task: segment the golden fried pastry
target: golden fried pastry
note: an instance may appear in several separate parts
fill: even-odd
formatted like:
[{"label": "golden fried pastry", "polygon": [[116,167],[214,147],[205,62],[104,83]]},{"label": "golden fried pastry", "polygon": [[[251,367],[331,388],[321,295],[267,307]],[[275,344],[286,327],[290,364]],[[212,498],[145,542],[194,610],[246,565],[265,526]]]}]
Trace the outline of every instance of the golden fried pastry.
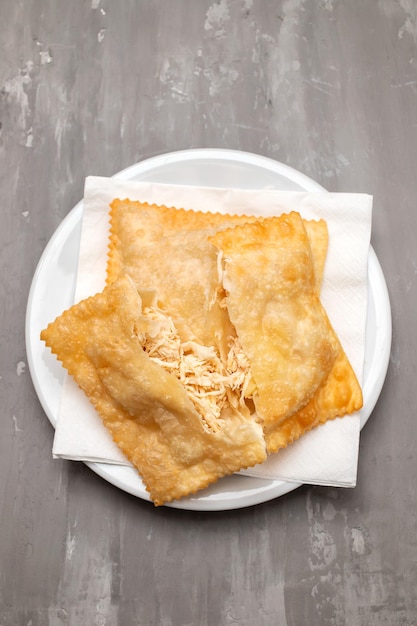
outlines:
[{"label": "golden fried pastry", "polygon": [[360,385],[344,350],[340,345],[340,351],[328,377],[317,390],[308,404],[293,415],[286,419],[265,435],[268,452],[275,452],[287,446],[313,428],[331,419],[348,415],[361,409],[363,405],[363,398]]},{"label": "golden fried pastry", "polygon": [[256,387],[254,398],[255,405],[267,432],[272,427],[307,404],[319,386],[329,373],[337,355],[337,345],[330,325],[318,296],[311,250],[303,222],[297,213],[240,226],[217,233],[210,241],[221,249],[224,256],[224,269],[223,284],[227,293],[226,302],[230,317],[248,359]]},{"label": "golden fried pastry", "polygon": [[196,492],[223,476],[264,461],[266,456],[265,445],[261,426],[239,411],[239,402],[231,398],[242,385],[241,373],[235,371],[226,371],[214,351],[193,342],[183,342],[179,337],[171,318],[156,305],[153,293],[145,292],[140,296],[132,280],[126,276],[122,276],[105,288],[103,292],[85,300],[67,310],[41,333],[41,337],[73,377],[92,403],[118,446],[138,470],[154,503],[159,505]]},{"label": "golden fried pastry", "polygon": [[195,493],[221,477],[265,461],[267,453],[278,451],[318,424],[360,409],[363,399],[358,381],[321,304],[319,293],[329,242],[325,221],[304,221],[297,212],[272,218],[191,211],[116,199],[111,206],[111,229],[105,291],[72,306],[43,331],[40,335],[89,398],[118,446],[139,472],[156,506]]},{"label": "golden fried pastry", "polygon": [[304,227],[305,227],[311,251],[317,290],[320,291],[320,289],[323,277],[328,247],[328,231],[326,222],[323,220],[313,221],[303,220]]},{"label": "golden fried pastry", "polygon": [[311,250],[305,227],[299,215],[292,213],[260,222],[243,225],[218,233],[209,239],[224,255],[224,270],[223,283],[227,293],[226,302],[230,317],[249,362],[255,386],[253,398],[257,412],[263,421],[268,451],[273,452],[286,445],[317,424],[359,408],[362,400],[359,384],[326,315],[319,298]]},{"label": "golden fried pastry", "polygon": [[194,340],[204,345],[216,347],[224,358],[228,350],[228,338],[233,332],[227,312],[222,305],[224,295],[219,286],[216,252],[208,242],[208,237],[220,227],[226,227],[255,218],[189,211],[129,201],[114,200],[111,206],[109,258],[107,269],[107,282],[111,283],[119,274],[128,274],[140,289],[152,289],[156,291],[159,299],[172,317],[183,340]]},{"label": "golden fried pastry", "polygon": [[[116,199],[111,204],[110,220],[111,230],[106,282],[110,283],[121,274],[129,274],[140,289],[154,289],[172,317],[182,338],[195,340],[205,345],[217,347],[222,358],[227,359],[230,340],[235,334],[224,305],[224,291],[219,283],[216,251],[207,239],[219,230],[260,219],[254,216],[199,212]],[[322,275],[327,247],[327,229],[325,221],[305,223],[314,253],[314,262],[317,273]]]}]

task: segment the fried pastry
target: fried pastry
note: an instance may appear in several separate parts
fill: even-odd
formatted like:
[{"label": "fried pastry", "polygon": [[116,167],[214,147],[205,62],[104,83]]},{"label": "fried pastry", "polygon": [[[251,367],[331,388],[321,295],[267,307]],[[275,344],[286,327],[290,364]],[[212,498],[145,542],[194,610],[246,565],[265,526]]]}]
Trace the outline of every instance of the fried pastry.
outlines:
[{"label": "fried pastry", "polygon": [[363,397],[360,385],[344,350],[341,345],[339,354],[327,378],[318,389],[307,405],[285,420],[265,435],[268,452],[272,453],[286,447],[310,430],[315,427],[337,417],[343,417],[361,409],[363,405]]},{"label": "fried pastry", "polygon": [[219,288],[216,253],[213,247],[208,242],[208,236],[215,233],[217,228],[230,226],[253,218],[190,211],[129,201],[114,200],[111,206],[109,256],[107,270],[107,282],[111,283],[119,274],[128,274],[140,289],[154,289],[172,318],[183,340],[193,340],[207,346],[214,346],[225,359],[228,349],[228,338],[233,332],[227,312],[222,305],[224,295]]},{"label": "fried pastry", "polygon": [[[226,360],[229,349],[230,339],[235,333],[224,305],[224,290],[219,282],[216,251],[207,239],[217,231],[259,219],[255,216],[198,212],[117,199],[111,203],[110,220],[111,229],[106,281],[110,283],[121,274],[129,274],[140,289],[154,289],[172,317],[182,338],[195,340],[205,345],[216,347],[222,358]],[[318,274],[322,274],[327,248],[327,230],[325,221],[305,222],[313,252],[315,268]]]},{"label": "fried pastry", "polygon": [[110,207],[111,229],[105,291],[72,306],[43,331],[41,336],[90,400],[118,446],[139,472],[156,506],[194,493],[224,476],[265,461],[267,454],[284,447],[318,424],[361,408],[362,400],[361,388],[318,297],[329,242],[325,221],[304,221],[297,212],[272,218],[191,211],[116,199]]},{"label": "fried pastry", "polygon": [[251,224],[242,225],[218,233],[209,239],[222,252],[224,265],[223,283],[227,293],[226,302],[230,317],[249,362],[255,386],[253,397],[256,409],[263,422],[268,451],[274,452],[290,443],[312,427],[329,419],[359,409],[362,402],[360,387],[347,358],[320,302],[318,291],[320,276],[320,266],[314,263],[305,227],[299,215],[292,213]]},{"label": "fried pastry", "polygon": [[[181,341],[170,317],[156,305],[153,292],[143,292],[140,296],[131,278],[122,275],[100,293],[73,306],[42,331],[41,337],[73,377],[92,403],[118,446],[138,470],[154,503],[159,505],[196,492],[223,476],[264,461],[266,455],[262,426],[239,411],[239,403],[229,399],[242,384],[239,373],[223,370],[214,352],[201,345]],[[204,396],[215,399],[204,403]]]}]

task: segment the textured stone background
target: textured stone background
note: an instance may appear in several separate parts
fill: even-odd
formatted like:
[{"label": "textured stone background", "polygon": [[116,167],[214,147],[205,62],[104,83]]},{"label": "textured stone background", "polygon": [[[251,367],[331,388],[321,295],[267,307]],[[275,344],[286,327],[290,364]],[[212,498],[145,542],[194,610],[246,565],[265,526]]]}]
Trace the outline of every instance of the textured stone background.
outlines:
[{"label": "textured stone background", "polygon": [[[417,436],[415,427],[417,227],[417,4],[412,0],[152,0],[25,0],[0,0],[0,394],[0,626],[157,625],[323,626],[417,625]],[[374,195],[373,244],[385,273],[391,296],[394,329],[390,369],[378,404],[362,435],[357,488],[349,491],[306,486],[273,501],[244,510],[218,513],[193,513],[153,507],[110,486],[82,464],[51,460],[53,431],[40,406],[28,372],[24,335],[25,309],[31,280],[41,253],[58,224],[82,196],[85,175],[111,175],[134,162],[161,153],[192,147],[232,148],[266,155],[295,167],[333,191],[363,191]]]}]

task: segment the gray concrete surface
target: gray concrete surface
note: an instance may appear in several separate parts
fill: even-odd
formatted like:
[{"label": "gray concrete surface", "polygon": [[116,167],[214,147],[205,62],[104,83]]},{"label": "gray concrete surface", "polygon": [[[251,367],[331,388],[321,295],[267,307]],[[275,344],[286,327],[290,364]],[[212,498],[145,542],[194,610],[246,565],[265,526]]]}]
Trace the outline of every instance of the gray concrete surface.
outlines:
[{"label": "gray concrete surface", "polygon": [[[171,0],[56,0],[0,0],[0,395],[0,626],[114,625],[209,626],[343,626],[417,625],[417,440],[415,391],[417,339],[416,323],[417,239],[417,4],[411,0]],[[25,349],[24,322],[29,287],[39,258],[54,230],[82,195],[85,175],[110,175],[135,162],[157,154],[193,147],[231,148],[269,156],[297,168],[332,191],[359,191],[374,194],[373,245],[385,273],[392,303],[393,339],[390,368],[378,405],[362,433],[357,487],[352,490],[304,486],[278,499],[243,510],[212,513],[156,509],[108,484],[82,464],[51,459],[53,430],[42,409],[31,382]]]}]

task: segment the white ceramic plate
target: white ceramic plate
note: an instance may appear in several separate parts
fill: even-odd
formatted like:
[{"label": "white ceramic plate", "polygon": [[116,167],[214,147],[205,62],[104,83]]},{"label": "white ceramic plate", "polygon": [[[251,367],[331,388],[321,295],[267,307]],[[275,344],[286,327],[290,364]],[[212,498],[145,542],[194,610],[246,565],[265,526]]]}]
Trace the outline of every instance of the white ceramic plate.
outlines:
[{"label": "white ceramic plate", "polygon": [[[28,301],[26,320],[26,343],[29,366],[34,385],[41,403],[51,423],[55,426],[64,378],[64,370],[39,339],[40,331],[53,319],[72,304],[75,284],[83,205],[81,200],[65,218],[50,240],[43,253],[33,278]],[[230,150],[201,149],[176,152],[155,157],[138,163],[116,174],[116,179],[231,188],[272,189],[295,191],[324,191],[321,186],[299,172],[283,164],[262,156]],[[373,410],[382,388],[388,365],[391,343],[391,313],[386,283],[375,253],[371,247],[368,264],[369,289],[363,395],[364,406],[361,412],[361,427],[365,424]],[[197,495],[169,505],[175,508],[205,511],[236,509],[264,502],[294,490],[300,484],[233,475],[222,480]],[[135,470],[130,467],[98,463],[86,463],[90,468],[109,482],[123,490],[145,500],[150,499]]]}]

